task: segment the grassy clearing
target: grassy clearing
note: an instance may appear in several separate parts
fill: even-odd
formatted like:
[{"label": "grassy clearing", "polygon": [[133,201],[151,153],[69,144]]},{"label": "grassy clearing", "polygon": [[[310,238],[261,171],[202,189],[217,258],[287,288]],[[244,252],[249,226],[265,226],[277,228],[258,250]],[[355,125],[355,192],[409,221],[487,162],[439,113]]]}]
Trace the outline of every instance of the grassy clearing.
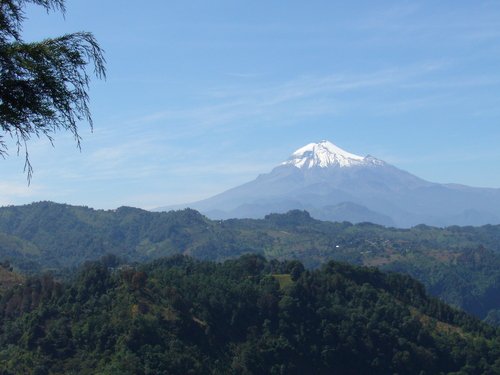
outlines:
[{"label": "grassy clearing", "polygon": [[280,289],[282,289],[288,286],[293,284],[293,281],[290,274],[273,274],[272,276],[278,281],[280,285]]}]

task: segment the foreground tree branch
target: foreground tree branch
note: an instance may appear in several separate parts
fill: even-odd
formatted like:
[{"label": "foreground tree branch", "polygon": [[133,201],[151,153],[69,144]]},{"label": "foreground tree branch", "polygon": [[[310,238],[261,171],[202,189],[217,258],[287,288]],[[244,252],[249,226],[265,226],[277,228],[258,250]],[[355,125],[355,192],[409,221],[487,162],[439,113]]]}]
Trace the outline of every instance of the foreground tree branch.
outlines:
[{"label": "foreground tree branch", "polygon": [[0,127],[3,133],[0,137],[0,154],[5,157],[8,149],[3,137],[8,134],[15,140],[18,154],[22,148],[25,153],[25,171],[30,182],[33,171],[28,152],[27,143],[33,136],[48,138],[52,144],[54,134],[61,129],[71,132],[80,148],[80,137],[78,131],[78,122],[87,121],[92,129],[93,124],[89,104],[88,90],[90,81],[89,65],[93,69],[92,74],[99,78],[105,78],[105,61],[102,50],[93,35],[88,32],[78,32],[34,43],[24,43],[20,36],[22,23],[24,19],[23,6],[29,2],[45,7],[47,11],[56,10],[65,11],[63,0],[34,0],[30,1],[16,0],[0,0]]}]

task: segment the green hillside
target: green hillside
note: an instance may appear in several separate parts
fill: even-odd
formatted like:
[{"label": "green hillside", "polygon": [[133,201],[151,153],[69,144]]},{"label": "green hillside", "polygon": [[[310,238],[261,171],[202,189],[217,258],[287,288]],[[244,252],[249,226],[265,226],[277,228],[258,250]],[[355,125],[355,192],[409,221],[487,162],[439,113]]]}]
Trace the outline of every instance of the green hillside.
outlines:
[{"label": "green hillside", "polygon": [[[261,256],[246,256],[222,263],[214,263],[176,256],[134,268],[111,269],[101,262],[86,264],[69,283],[60,284],[47,276],[29,279],[23,287],[14,288],[0,300],[0,373],[5,374],[330,374],[494,374],[500,372],[500,342],[494,329],[426,295],[423,286],[409,277],[395,274],[384,274],[372,268],[361,268],[330,261],[317,270],[307,272],[299,262],[267,261]],[[275,275],[288,280],[282,285]]]},{"label": "green hillside", "polygon": [[190,255],[199,259],[223,261],[247,253],[254,253],[277,259],[298,259],[311,269],[331,260],[338,260],[360,265],[376,266],[382,269],[408,273],[424,283],[431,293],[482,318],[489,314],[489,321],[496,322],[500,314],[500,226],[434,228],[422,225],[409,229],[394,229],[366,223],[358,224],[325,222],[312,219],[305,211],[292,211],[286,214],[272,214],[261,220],[237,219],[222,221],[212,221],[193,210],[162,213],[124,207],[112,211],[108,211],[44,202],[22,206],[0,207],[0,260],[10,260],[16,269],[29,273],[75,267],[88,260],[94,260],[110,252],[130,262],[151,260],[175,254]]}]

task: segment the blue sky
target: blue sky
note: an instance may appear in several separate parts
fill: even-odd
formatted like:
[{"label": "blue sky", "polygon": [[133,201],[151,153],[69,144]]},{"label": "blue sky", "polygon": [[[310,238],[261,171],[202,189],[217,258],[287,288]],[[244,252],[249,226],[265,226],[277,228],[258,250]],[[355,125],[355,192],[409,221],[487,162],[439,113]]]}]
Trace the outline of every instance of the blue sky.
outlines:
[{"label": "blue sky", "polygon": [[0,205],[46,200],[102,208],[115,208],[122,205],[150,208],[205,198],[268,172],[303,144],[326,139],[349,151],[361,155],[370,154],[428,180],[500,188],[500,1],[233,1],[148,1],[144,5],[129,1],[68,0],[66,17],[29,7],[24,29],[25,40],[35,40],[81,30],[92,31],[106,52],[108,80],[93,82],[90,92],[95,129],[91,133],[86,124],[81,124],[82,152],[67,133],[56,134],[54,149],[45,139],[33,140],[28,146],[35,172],[30,187],[26,184],[22,155],[18,157],[12,145],[9,157],[1,161]]}]

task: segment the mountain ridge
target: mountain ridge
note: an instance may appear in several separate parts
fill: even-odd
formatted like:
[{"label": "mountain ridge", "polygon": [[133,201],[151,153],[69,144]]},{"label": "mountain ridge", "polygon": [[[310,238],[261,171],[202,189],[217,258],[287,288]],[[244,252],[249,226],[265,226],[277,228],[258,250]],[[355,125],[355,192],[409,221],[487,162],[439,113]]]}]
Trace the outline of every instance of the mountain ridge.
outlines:
[{"label": "mountain ridge", "polygon": [[167,212],[153,212],[131,207],[121,207],[115,210],[95,210],[90,208],[47,202],[40,202],[22,206],[0,207],[0,262],[10,261],[15,270],[28,274],[46,271],[58,272],[110,254],[136,263],[176,254],[189,255],[199,259],[222,261],[248,253],[261,254],[270,259],[298,259],[308,267],[315,268],[330,260],[335,260],[407,273],[423,282],[431,293],[482,318],[490,314],[497,314],[500,323],[500,301],[497,297],[500,289],[500,225],[495,226],[438,228],[422,225],[407,229],[389,228],[369,223],[352,224],[347,222],[333,222],[317,220],[304,210],[296,210],[283,214],[268,214],[262,219],[211,220],[191,209]]}]

